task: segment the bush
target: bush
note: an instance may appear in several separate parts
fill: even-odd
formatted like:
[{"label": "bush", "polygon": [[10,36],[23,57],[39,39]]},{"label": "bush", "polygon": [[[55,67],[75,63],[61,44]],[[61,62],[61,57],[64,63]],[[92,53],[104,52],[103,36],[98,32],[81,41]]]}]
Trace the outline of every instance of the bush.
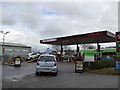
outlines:
[{"label": "bush", "polygon": [[106,68],[115,67],[115,60],[100,60],[98,61],[98,60],[93,63],[91,63],[89,68],[91,69],[95,69],[94,70]]}]

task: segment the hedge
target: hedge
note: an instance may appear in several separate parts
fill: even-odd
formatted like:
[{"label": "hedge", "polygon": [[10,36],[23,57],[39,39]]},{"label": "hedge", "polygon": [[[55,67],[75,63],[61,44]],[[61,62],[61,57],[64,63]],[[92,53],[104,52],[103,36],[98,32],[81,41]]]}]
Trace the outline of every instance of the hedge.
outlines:
[{"label": "hedge", "polygon": [[85,68],[93,69],[96,70],[106,68],[115,67],[115,62],[117,61],[113,60],[96,60],[95,62],[91,62],[89,67],[88,65],[89,64],[85,62],[84,65]]}]

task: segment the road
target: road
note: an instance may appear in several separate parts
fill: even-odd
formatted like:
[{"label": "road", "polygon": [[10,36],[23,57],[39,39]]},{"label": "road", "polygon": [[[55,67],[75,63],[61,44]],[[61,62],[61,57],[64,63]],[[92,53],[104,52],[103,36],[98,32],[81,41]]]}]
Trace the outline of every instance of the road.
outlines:
[{"label": "road", "polygon": [[118,76],[116,75],[106,75],[90,73],[89,72],[77,73],[74,72],[74,63],[64,62],[60,62],[58,63],[59,69],[59,71],[57,76],[50,74],[44,74],[37,76],[35,74],[35,69],[36,63],[32,63],[28,64],[29,63],[23,63],[21,67],[15,67],[4,65],[2,68],[3,73],[2,78],[3,78],[2,82],[3,88],[118,88]]}]

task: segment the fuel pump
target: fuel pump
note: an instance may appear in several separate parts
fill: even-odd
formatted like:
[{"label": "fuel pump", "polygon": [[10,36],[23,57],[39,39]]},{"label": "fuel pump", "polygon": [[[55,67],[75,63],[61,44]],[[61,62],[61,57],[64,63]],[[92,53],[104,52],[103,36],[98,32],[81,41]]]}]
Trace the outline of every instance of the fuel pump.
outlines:
[{"label": "fuel pump", "polygon": [[81,72],[83,72],[83,58],[82,60],[81,55],[78,55],[80,56],[76,58],[75,65],[75,71],[76,73]]}]

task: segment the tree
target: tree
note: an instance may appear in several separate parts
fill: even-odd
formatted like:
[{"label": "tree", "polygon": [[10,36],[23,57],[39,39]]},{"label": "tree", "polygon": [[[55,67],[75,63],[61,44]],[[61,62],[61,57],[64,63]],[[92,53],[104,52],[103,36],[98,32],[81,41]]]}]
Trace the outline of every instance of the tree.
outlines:
[{"label": "tree", "polygon": [[[55,51],[60,52],[61,50],[61,46],[59,45],[52,45],[52,50]],[[63,45],[63,51],[72,49],[70,47],[65,45],[64,47]]]},{"label": "tree", "polygon": [[58,51],[56,52],[61,51],[61,49],[60,45],[52,45],[52,50],[54,51]]}]

